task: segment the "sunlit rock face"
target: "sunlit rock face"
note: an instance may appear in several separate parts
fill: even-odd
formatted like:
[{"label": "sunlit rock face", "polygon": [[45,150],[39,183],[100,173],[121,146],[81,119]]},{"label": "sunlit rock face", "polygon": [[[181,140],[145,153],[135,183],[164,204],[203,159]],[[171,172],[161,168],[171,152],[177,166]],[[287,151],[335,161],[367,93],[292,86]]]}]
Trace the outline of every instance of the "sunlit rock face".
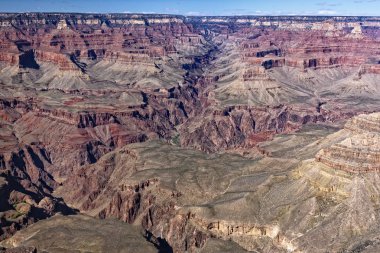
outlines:
[{"label": "sunlit rock face", "polygon": [[317,160],[331,167],[347,171],[353,173],[363,173],[372,171],[379,172],[380,166],[380,116],[378,112],[373,114],[365,115],[360,115],[348,121],[345,126],[345,129],[351,131],[351,135],[341,142],[319,152],[316,157]]},{"label": "sunlit rock face", "polygon": [[[191,17],[168,15],[113,14],[51,14],[46,13],[10,14],[2,13],[0,21],[0,238],[8,238],[21,229],[19,234],[2,243],[8,250],[52,251],[50,241],[40,242],[44,235],[58,231],[57,245],[68,252],[79,245],[65,243],[74,236],[89,241],[92,235],[100,240],[93,244],[95,252],[117,252],[125,244],[110,245],[109,238],[113,236],[112,225],[131,239],[132,251],[137,252],[134,241],[144,245],[141,250],[165,252],[356,252],[360,250],[377,252],[379,216],[377,212],[379,203],[380,118],[378,114],[380,103],[380,18],[373,17]],[[39,222],[57,214],[76,214],[80,212],[93,217],[65,216]],[[54,221],[74,229],[73,235],[55,225]],[[131,223],[140,230],[129,229],[117,222]],[[98,232],[91,231],[92,226],[99,228]]]}]

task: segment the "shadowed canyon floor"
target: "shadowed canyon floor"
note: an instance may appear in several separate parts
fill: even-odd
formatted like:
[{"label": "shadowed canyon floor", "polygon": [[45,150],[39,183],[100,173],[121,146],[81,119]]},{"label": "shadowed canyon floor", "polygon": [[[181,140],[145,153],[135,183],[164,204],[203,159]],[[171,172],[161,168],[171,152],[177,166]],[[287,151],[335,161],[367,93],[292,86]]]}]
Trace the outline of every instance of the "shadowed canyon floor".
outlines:
[{"label": "shadowed canyon floor", "polygon": [[377,252],[380,248],[379,230],[380,180],[380,117],[378,113],[380,102],[380,19],[376,17],[192,17],[161,15],[115,14],[74,14],[30,13],[26,14],[0,14],[0,240],[0,252],[140,252],[336,252]]}]

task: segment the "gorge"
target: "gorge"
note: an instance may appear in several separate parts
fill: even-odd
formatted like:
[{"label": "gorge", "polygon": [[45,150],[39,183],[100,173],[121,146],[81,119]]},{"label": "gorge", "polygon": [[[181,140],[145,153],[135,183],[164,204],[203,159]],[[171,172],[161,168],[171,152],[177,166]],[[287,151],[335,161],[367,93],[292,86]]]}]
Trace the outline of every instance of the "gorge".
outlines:
[{"label": "gorge", "polygon": [[379,230],[380,178],[378,173],[380,168],[380,17],[264,16],[190,16],[150,14],[0,13],[0,252],[155,252],[377,252],[380,248]]}]

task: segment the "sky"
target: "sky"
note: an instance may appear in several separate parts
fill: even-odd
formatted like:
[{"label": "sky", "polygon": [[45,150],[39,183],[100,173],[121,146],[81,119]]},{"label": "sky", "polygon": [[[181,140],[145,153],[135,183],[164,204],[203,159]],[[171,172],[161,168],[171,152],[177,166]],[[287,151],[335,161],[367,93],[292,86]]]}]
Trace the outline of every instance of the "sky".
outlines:
[{"label": "sky", "polygon": [[0,0],[0,12],[70,12],[93,13],[157,13],[170,14],[193,15],[327,15],[380,16],[380,0]]}]

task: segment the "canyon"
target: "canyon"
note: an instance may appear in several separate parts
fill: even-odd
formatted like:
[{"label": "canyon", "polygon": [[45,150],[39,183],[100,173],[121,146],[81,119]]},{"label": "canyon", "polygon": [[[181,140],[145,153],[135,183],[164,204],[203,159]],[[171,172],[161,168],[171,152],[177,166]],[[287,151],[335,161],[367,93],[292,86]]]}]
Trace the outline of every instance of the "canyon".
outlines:
[{"label": "canyon", "polygon": [[375,252],[379,249],[380,149],[380,17],[246,16],[207,17],[151,14],[0,13],[0,252],[178,252]]}]

